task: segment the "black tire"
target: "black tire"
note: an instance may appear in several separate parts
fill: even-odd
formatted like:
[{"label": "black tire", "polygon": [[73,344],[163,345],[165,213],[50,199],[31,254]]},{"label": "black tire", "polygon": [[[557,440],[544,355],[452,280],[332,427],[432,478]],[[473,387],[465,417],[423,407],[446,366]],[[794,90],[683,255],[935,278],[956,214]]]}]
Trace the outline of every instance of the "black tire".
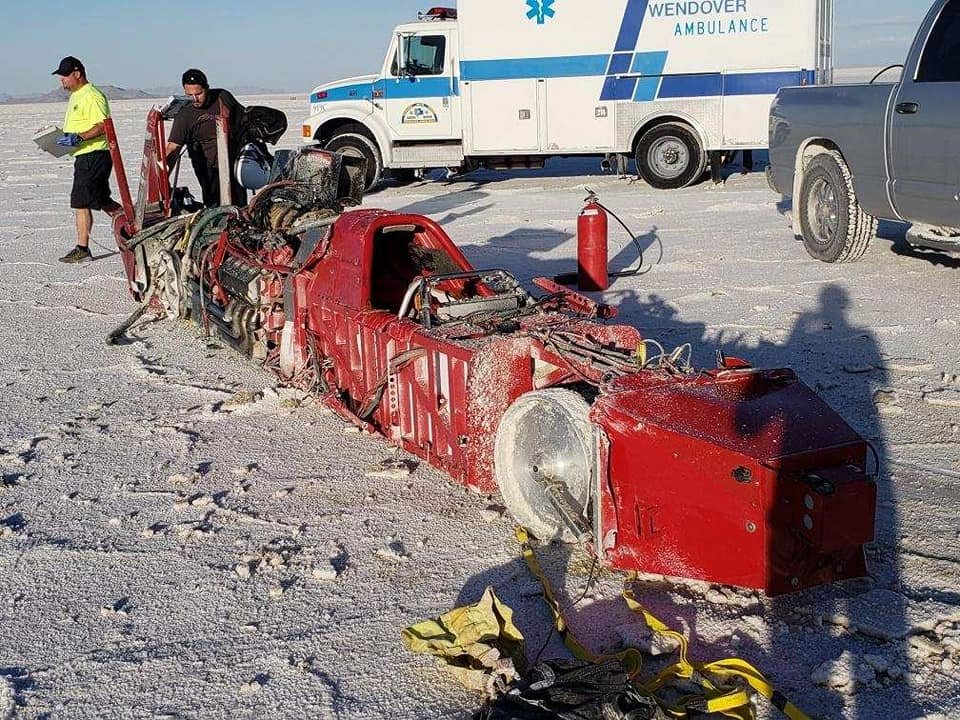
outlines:
[{"label": "black tire", "polygon": [[647,184],[657,189],[676,189],[686,187],[697,181],[703,174],[706,167],[707,155],[694,131],[689,126],[678,123],[666,123],[647,130],[637,144],[635,155],[638,174]]},{"label": "black tire", "polygon": [[369,192],[379,184],[382,178],[383,168],[382,157],[376,142],[359,131],[359,126],[346,126],[325,144],[325,149],[334,152],[340,152],[357,157],[363,157],[367,162],[365,191]]},{"label": "black tire", "polygon": [[816,259],[830,263],[840,263],[857,261],[863,256],[877,232],[878,220],[862,210],[857,199],[850,170],[839,153],[832,151],[816,155],[809,163],[804,172],[797,205],[799,215],[801,235],[807,252]]}]

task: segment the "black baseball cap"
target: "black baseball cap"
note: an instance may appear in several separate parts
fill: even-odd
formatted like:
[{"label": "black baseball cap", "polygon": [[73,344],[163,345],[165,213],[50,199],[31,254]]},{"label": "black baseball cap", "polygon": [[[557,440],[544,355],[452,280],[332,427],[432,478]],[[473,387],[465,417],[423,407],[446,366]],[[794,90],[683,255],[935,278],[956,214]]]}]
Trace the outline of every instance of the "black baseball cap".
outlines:
[{"label": "black baseball cap", "polygon": [[85,68],[82,62],[77,58],[73,56],[65,56],[60,62],[58,68],[50,74],[66,77],[78,70],[83,75],[85,75]]},{"label": "black baseball cap", "polygon": [[182,85],[199,85],[205,89],[209,88],[208,80],[204,72],[196,68],[192,68],[185,71],[182,76]]}]

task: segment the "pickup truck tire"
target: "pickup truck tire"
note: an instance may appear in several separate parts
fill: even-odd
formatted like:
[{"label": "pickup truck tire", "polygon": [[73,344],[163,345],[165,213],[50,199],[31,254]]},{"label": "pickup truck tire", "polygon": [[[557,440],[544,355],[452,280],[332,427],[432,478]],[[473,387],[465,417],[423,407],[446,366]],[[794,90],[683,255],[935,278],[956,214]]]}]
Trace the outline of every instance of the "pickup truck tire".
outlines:
[{"label": "pickup truck tire", "polygon": [[877,232],[878,220],[862,210],[856,197],[851,172],[840,154],[835,152],[825,152],[814,157],[807,166],[803,176],[798,202],[798,209],[801,232],[805,247],[809,254],[816,259],[830,263],[854,262],[863,256]]},{"label": "pickup truck tire", "polygon": [[651,128],[644,133],[637,144],[635,155],[638,174],[649,185],[657,189],[676,189],[686,187],[697,181],[703,174],[706,167],[707,156],[695,132],[688,126],[678,123],[665,123]]},{"label": "pickup truck tire", "polygon": [[365,159],[367,164],[366,175],[365,191],[369,192],[380,183],[383,171],[382,157],[379,149],[374,141],[359,132],[352,131],[351,126],[347,126],[326,143],[325,149],[334,152],[342,152],[346,155]]}]

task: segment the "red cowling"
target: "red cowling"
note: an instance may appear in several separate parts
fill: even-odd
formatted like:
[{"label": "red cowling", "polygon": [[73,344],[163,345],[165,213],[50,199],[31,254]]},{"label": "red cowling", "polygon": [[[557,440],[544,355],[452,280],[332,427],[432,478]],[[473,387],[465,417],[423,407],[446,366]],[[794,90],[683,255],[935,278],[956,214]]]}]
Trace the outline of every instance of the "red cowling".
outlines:
[{"label": "red cowling", "polygon": [[601,468],[603,493],[599,524],[602,556],[613,567],[761,589],[772,596],[866,574],[864,545],[873,539],[877,485],[865,473],[868,450],[866,442],[789,370],[717,370],[678,380],[640,373],[613,381],[593,406],[592,417],[609,442]]},{"label": "red cowling", "polygon": [[608,273],[608,219],[606,211],[592,198],[578,216],[578,286],[581,291],[603,291],[609,287]]}]

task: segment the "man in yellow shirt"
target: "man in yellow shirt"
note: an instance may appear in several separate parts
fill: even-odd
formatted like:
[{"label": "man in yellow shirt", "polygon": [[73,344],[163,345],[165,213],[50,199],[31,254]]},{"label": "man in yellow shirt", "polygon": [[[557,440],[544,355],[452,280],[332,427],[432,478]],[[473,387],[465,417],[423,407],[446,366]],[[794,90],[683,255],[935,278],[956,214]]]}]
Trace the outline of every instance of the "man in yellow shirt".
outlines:
[{"label": "man in yellow shirt", "polygon": [[83,63],[75,57],[69,56],[62,59],[58,68],[51,74],[59,76],[62,87],[70,92],[63,128],[65,134],[56,142],[71,149],[75,159],[71,206],[75,210],[77,239],[76,247],[61,258],[60,262],[77,263],[90,260],[89,240],[93,222],[92,210],[101,210],[109,214],[119,210],[120,206],[112,200],[109,185],[112,163],[104,128],[104,120],[110,117],[109,103],[104,94],[88,81]]}]

